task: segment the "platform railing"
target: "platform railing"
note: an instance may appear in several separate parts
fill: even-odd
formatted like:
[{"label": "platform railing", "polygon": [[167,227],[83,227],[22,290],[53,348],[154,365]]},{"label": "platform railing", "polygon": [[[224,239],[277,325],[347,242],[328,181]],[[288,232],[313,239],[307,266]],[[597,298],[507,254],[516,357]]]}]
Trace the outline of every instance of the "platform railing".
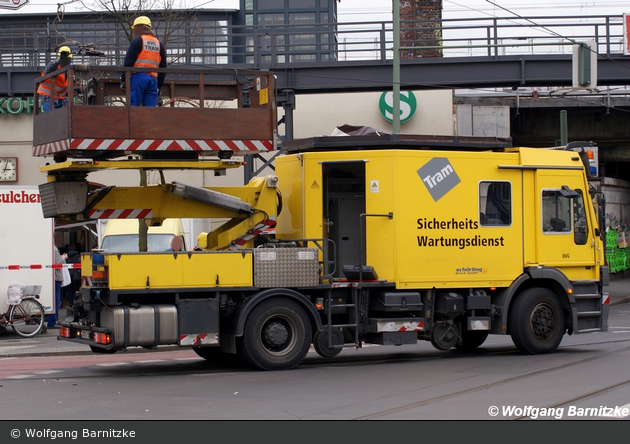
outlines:
[{"label": "platform railing", "polygon": [[[170,65],[223,66],[257,69],[274,69],[314,63],[340,64],[356,61],[373,61],[385,64],[393,58],[393,25],[391,21],[332,23],[316,23],[304,25],[232,26],[214,21],[201,21],[185,29],[191,34],[174,37],[166,45]],[[623,15],[591,15],[555,17],[536,16],[530,17],[490,17],[444,18],[440,20],[400,21],[406,36],[415,35],[413,39],[401,39],[401,58],[454,57],[499,57],[523,54],[571,54],[570,42],[595,41],[599,55],[624,54]],[[60,37],[29,26],[22,28],[16,27],[0,31],[0,37],[11,36],[0,40],[0,66],[23,68],[36,66],[43,67],[54,55],[46,48],[55,48]],[[99,42],[89,50],[72,47],[76,53],[74,63],[109,66],[122,65],[128,43],[120,37],[121,30],[112,24],[101,24],[89,29],[73,28],[71,23],[65,25],[63,32],[66,37],[77,42]]]}]

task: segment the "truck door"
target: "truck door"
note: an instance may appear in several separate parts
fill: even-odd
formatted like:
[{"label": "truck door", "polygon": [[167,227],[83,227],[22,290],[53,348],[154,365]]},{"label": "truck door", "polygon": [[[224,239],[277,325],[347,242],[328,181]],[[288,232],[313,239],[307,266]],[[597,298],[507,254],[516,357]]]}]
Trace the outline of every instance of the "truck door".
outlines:
[{"label": "truck door", "polygon": [[586,211],[585,200],[590,198],[582,189],[584,185],[581,176],[572,171],[544,170],[538,170],[536,176],[537,190],[538,194],[537,199],[537,246],[538,262],[542,265],[554,266],[565,269],[565,273],[570,276],[571,268],[576,267],[582,269],[591,267],[595,274],[596,253],[593,240],[594,236],[593,226],[594,221],[590,220],[590,214]]},{"label": "truck door", "polygon": [[365,240],[360,238],[360,233],[365,233],[364,229],[359,229],[359,224],[363,222],[359,216],[365,212],[365,162],[324,162],[323,167],[323,200],[324,220],[328,238],[332,240],[336,247],[336,255],[331,248],[329,260],[334,261],[336,265],[335,277],[341,277],[343,265],[354,265],[365,264]]}]

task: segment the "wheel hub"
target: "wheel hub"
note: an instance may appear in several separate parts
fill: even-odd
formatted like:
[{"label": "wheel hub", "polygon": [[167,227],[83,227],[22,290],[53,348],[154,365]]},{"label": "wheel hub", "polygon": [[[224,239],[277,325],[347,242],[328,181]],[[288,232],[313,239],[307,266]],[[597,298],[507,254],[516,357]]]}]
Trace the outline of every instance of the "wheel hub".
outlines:
[{"label": "wheel hub", "polygon": [[550,306],[546,304],[540,304],[532,311],[531,321],[531,325],[534,335],[539,339],[546,339],[555,328],[554,313]]},{"label": "wheel hub", "polygon": [[268,323],[265,327],[262,337],[265,346],[273,350],[277,350],[285,345],[289,337],[289,333],[285,325],[277,321],[273,321]]}]

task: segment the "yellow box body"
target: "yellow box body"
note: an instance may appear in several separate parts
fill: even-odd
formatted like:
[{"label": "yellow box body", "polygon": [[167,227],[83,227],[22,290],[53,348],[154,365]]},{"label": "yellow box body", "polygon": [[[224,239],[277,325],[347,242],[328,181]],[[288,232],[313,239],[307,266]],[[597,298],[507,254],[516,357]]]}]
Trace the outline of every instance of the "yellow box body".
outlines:
[{"label": "yellow box body", "polygon": [[104,263],[108,273],[108,289],[113,290],[127,290],[159,288],[163,289],[176,288],[247,287],[252,285],[253,274],[252,269],[253,260],[251,250],[235,252],[202,252],[174,254],[170,253],[133,253],[104,255]]},{"label": "yellow box body", "polygon": [[[363,229],[359,218],[349,223],[364,231],[365,264],[373,267],[379,278],[396,283],[397,288],[428,288],[507,287],[528,267],[542,265],[559,268],[570,280],[598,280],[604,252],[601,241],[594,233],[597,222],[582,164],[575,152],[526,148],[515,149],[504,152],[476,152],[420,150],[353,150],[330,152],[312,152],[280,157],[276,160],[276,169],[283,198],[284,209],[278,218],[276,236],[281,239],[328,238],[330,226],[325,219],[325,167],[332,171],[350,162],[363,164],[365,172],[365,214],[378,216],[366,216]],[[576,245],[573,232],[549,234],[542,231],[543,190],[560,190],[563,186],[583,191],[586,218],[590,227],[588,243]],[[489,181],[509,182],[511,189],[511,222],[508,226],[481,225],[479,184]],[[448,165],[449,170],[440,170],[432,176],[424,172],[433,165]],[[440,192],[434,190],[448,182],[447,189]],[[382,216],[392,212],[392,219]]]}]

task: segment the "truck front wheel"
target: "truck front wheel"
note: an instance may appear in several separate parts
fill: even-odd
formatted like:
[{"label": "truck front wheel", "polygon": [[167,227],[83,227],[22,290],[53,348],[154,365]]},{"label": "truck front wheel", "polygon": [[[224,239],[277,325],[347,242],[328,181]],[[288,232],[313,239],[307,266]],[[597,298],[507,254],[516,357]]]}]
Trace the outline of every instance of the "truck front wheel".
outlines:
[{"label": "truck front wheel", "polygon": [[526,354],[542,354],[554,352],[560,343],[565,332],[565,325],[562,307],[556,295],[550,290],[543,288],[531,288],[522,292],[511,305],[509,311],[508,327],[513,341],[517,348]]},{"label": "truck front wheel", "polygon": [[306,355],[310,346],[310,339],[312,335],[310,322],[305,312],[296,302],[286,299],[273,298],[262,302],[252,310],[245,323],[243,336],[237,339],[237,356],[246,364],[264,370],[280,370],[293,368],[299,364]]}]

